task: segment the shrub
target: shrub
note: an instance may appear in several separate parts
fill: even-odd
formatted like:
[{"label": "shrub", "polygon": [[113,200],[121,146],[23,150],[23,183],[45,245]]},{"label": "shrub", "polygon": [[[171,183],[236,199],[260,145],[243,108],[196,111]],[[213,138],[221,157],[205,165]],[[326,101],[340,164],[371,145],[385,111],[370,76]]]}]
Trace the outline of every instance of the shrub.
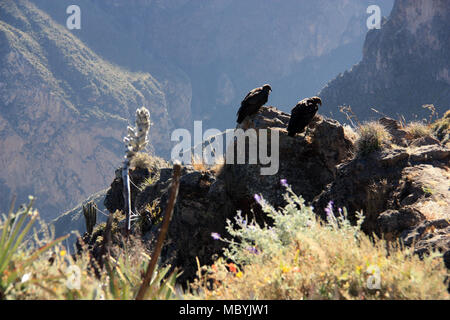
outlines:
[{"label": "shrub", "polygon": [[236,240],[224,240],[217,234],[213,234],[214,238],[225,241],[229,244],[224,253],[225,258],[218,258],[212,266],[199,269],[199,278],[193,286],[203,288],[201,298],[208,299],[449,299],[444,281],[447,271],[439,254],[428,255],[421,260],[408,249],[390,246],[384,241],[371,239],[361,232],[362,214],[357,214],[358,222],[353,226],[346,218],[346,211],[339,209],[335,216],[332,202],[327,209],[328,222],[320,222],[311,208],[306,206],[302,198],[297,197],[288,186],[285,198],[288,204],[278,211],[257,197],[264,211],[274,219],[273,227],[261,226],[237,214],[234,227],[230,221],[227,229]]},{"label": "shrub", "polygon": [[[42,230],[23,242],[38,214],[32,208],[30,204],[27,208],[21,209],[15,214],[10,214],[0,221],[0,299],[65,299],[106,299],[123,300],[134,299],[142,283],[144,274],[150,259],[149,250],[137,239],[131,238],[110,249],[111,254],[107,254],[104,259],[104,267],[101,269],[86,246],[79,254],[70,254],[69,248],[64,247],[60,242],[67,237],[52,240],[53,234],[46,224],[41,223]],[[173,299],[181,297],[175,292],[175,283],[177,272],[170,272],[170,265],[156,269],[145,298],[150,299]],[[27,218],[31,220],[26,223]]]},{"label": "shrub", "polygon": [[434,123],[433,123],[431,127],[434,134],[441,142],[445,145],[450,143],[450,110],[448,110],[444,115],[444,117],[438,120]]},{"label": "shrub", "polygon": [[430,136],[432,133],[432,128],[427,125],[420,122],[410,122],[405,128],[405,129],[412,139],[418,139],[423,137]]},{"label": "shrub", "polygon": [[152,156],[147,153],[141,152],[137,152],[131,160],[130,163],[130,167],[134,169],[147,169],[151,172],[155,171],[158,169],[162,168],[169,167],[167,162],[161,158],[154,156]]},{"label": "shrub", "polygon": [[13,213],[13,204],[7,216],[0,217],[0,228],[1,232],[0,241],[0,300],[6,299],[15,286],[24,282],[28,277],[25,271],[28,266],[37,260],[47,251],[67,237],[61,237],[52,241],[48,241],[37,248],[33,248],[27,247],[26,238],[32,226],[38,218],[38,212],[32,209],[33,198],[31,196],[29,206],[23,206],[15,213]]},{"label": "shrub", "polygon": [[370,122],[360,126],[358,129],[359,136],[356,142],[357,150],[357,155],[366,155],[371,153],[375,151],[381,150],[388,144],[391,139],[391,136],[384,126],[376,122]]}]

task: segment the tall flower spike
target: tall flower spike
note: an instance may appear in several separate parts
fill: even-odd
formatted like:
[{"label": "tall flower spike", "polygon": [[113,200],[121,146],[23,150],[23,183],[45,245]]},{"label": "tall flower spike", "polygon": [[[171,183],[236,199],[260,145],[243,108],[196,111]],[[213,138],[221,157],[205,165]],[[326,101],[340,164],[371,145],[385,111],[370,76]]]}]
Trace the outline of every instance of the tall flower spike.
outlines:
[{"label": "tall flower spike", "polygon": [[126,217],[126,228],[128,234],[131,228],[131,213],[132,215],[131,206],[130,184],[129,173],[129,167],[131,159],[148,144],[148,138],[147,138],[150,127],[150,112],[144,107],[140,107],[136,112],[135,128],[127,126],[127,136],[125,136],[123,140],[126,147],[126,153],[122,172],[124,205],[124,210]]},{"label": "tall flower spike", "polygon": [[149,111],[144,106],[136,110],[136,117],[135,124],[136,124],[134,128],[130,127],[126,128],[128,133],[126,137],[124,137],[124,141],[126,145],[126,159],[129,161],[138,152],[145,148],[149,142],[148,138],[148,134],[150,127],[150,115]]}]

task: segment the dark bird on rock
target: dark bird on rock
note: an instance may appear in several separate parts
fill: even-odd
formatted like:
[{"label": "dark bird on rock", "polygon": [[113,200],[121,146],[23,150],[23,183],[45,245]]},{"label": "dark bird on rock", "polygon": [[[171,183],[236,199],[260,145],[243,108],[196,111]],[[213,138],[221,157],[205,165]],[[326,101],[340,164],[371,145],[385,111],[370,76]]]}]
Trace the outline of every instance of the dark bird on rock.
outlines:
[{"label": "dark bird on rock", "polygon": [[322,100],[318,97],[310,97],[312,98],[307,98],[300,101],[297,104],[291,111],[291,117],[288,126],[288,136],[294,137],[298,133],[302,133],[305,129],[310,123],[316,114],[318,110],[318,105],[322,105]]},{"label": "dark bird on rock", "polygon": [[250,116],[258,112],[261,107],[268,101],[269,94],[272,89],[269,84],[266,84],[261,87],[251,90],[246,96],[241,103],[241,106],[237,113],[237,123],[242,123],[247,116]]}]

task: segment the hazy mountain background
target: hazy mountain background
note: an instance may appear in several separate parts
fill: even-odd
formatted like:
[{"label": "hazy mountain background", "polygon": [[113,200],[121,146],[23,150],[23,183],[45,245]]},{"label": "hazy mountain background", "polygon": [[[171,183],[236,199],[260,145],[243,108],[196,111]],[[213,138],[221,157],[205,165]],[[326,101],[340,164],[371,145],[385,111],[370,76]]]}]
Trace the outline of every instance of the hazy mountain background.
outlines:
[{"label": "hazy mountain background", "polygon": [[[190,0],[153,1],[144,0],[126,1],[121,0],[69,1],[34,0],[37,5],[51,15],[54,20],[65,25],[65,8],[72,3],[78,4],[84,14],[82,30],[72,32],[91,48],[108,60],[136,71],[149,70],[153,75],[155,68],[164,69],[177,65],[187,76],[187,81],[192,88],[192,102],[188,91],[184,92],[185,101],[173,101],[183,109],[178,109],[176,125],[186,127],[193,122],[191,118],[206,121],[209,127],[228,128],[235,118],[236,110],[241,100],[249,90],[270,81],[274,89],[271,99],[272,103],[289,111],[300,98],[317,93],[331,79],[361,60],[364,39],[367,32],[366,22],[367,16],[366,9],[372,1],[333,1],[265,0],[261,1],[215,0],[204,1]],[[388,16],[394,0],[378,1],[384,15]],[[149,55],[156,64],[139,59],[140,55]],[[181,90],[174,86],[173,91]]]},{"label": "hazy mountain background", "polygon": [[[397,0],[388,20],[384,21],[381,29],[368,32],[363,49],[363,58],[361,62],[332,81],[321,91],[320,95],[324,102],[323,109],[335,109],[341,105],[349,105],[360,120],[367,120],[381,116],[370,109],[373,108],[386,115],[397,118],[404,117],[407,121],[416,119],[421,120],[430,116],[430,111],[422,106],[432,104],[441,117],[450,107],[450,0]],[[341,121],[346,120],[342,113],[336,113],[335,118]]]},{"label": "hazy mountain background", "polygon": [[[392,22],[385,23],[382,29],[369,32],[365,46],[367,7],[371,4],[380,5],[383,16],[389,16],[394,1],[329,0],[212,0],[208,1],[188,0],[32,0],[0,0],[0,11],[0,209],[5,211],[13,193],[18,195],[21,203],[29,193],[38,196],[36,205],[44,217],[49,219],[74,206],[89,195],[107,187],[114,177],[114,169],[120,165],[123,149],[121,141],[128,122],[133,121],[135,108],[145,105],[152,113],[151,151],[167,158],[171,148],[170,133],[176,127],[190,128],[194,120],[204,120],[204,127],[228,128],[234,126],[235,114],[241,100],[250,89],[268,82],[274,88],[269,103],[289,112],[298,100],[318,93],[333,79],[321,93],[327,102],[321,113],[339,118],[338,105],[348,103],[363,119],[371,116],[364,101],[386,113],[410,115],[410,104],[436,103],[441,110],[449,107],[439,105],[443,100],[432,100],[433,92],[426,96],[417,91],[426,83],[438,93],[447,88],[448,80],[448,30],[445,18],[450,6],[447,1],[396,1]],[[67,30],[66,25],[66,8],[72,4],[80,5],[82,15],[81,30]],[[402,106],[397,102],[409,92],[400,90],[398,84],[407,80],[405,86],[425,99],[410,98]],[[381,90],[395,83],[392,90],[380,100],[369,100],[380,92],[371,88],[375,82]],[[422,61],[436,61],[432,74],[420,80],[412,77],[431,65]],[[374,79],[373,60],[384,68]],[[378,104],[387,100],[392,101],[384,107]],[[351,71],[337,76],[356,65]]]}]

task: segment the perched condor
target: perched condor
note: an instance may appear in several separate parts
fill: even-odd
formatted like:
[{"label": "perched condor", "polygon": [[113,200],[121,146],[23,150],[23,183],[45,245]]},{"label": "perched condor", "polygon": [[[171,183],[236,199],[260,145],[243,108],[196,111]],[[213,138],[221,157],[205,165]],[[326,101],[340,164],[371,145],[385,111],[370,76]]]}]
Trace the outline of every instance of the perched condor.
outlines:
[{"label": "perched condor", "polygon": [[241,103],[241,106],[237,113],[237,123],[242,123],[245,118],[258,112],[261,107],[268,101],[269,94],[272,89],[269,84],[266,84],[261,87],[251,90],[246,96]]},{"label": "perched condor", "polygon": [[298,102],[296,106],[292,109],[291,113],[291,117],[288,126],[288,136],[294,137],[298,133],[302,133],[312,120],[318,110],[318,104],[322,105],[322,100],[318,97],[311,97]]}]

